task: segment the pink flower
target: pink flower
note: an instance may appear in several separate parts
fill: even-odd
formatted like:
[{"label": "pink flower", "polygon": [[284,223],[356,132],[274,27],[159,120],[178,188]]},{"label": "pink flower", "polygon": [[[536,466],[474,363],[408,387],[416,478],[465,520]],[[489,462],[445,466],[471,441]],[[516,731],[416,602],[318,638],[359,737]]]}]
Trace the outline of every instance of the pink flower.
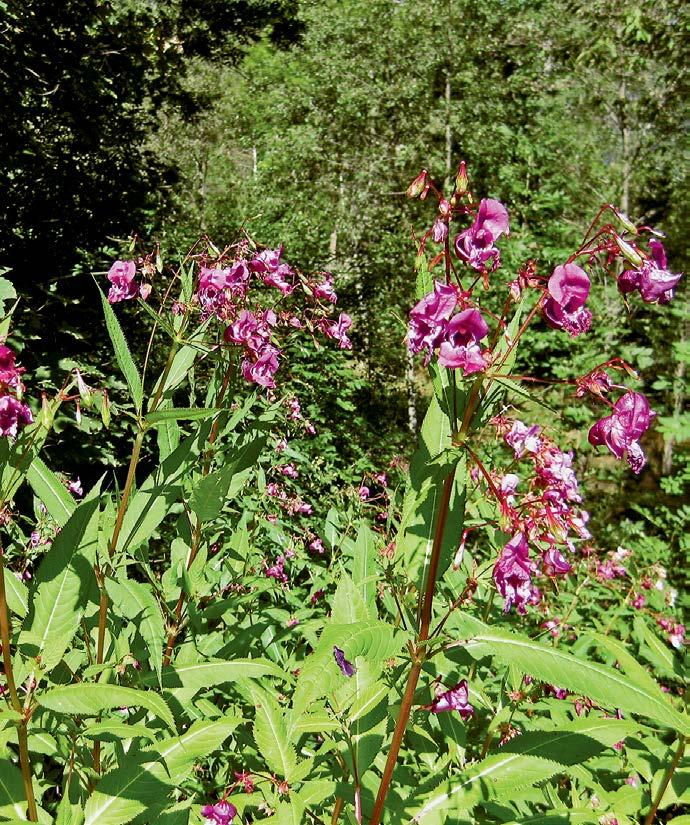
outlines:
[{"label": "pink flower", "polygon": [[274,376],[279,367],[278,357],[281,351],[268,343],[253,361],[245,357],[242,362],[242,374],[247,381],[269,388],[275,387],[275,383]]},{"label": "pink flower", "polygon": [[464,720],[472,716],[474,712],[474,708],[469,702],[469,693],[467,680],[463,679],[454,687],[444,691],[438,686],[437,691],[440,689],[435,698],[427,708],[427,709],[436,714],[447,711],[458,711]]},{"label": "pink flower", "polygon": [[532,594],[531,574],[534,566],[529,557],[529,546],[523,533],[517,533],[505,546],[494,568],[493,575],[498,591],[504,599],[504,611],[508,612],[514,603],[519,613],[525,613],[525,606],[528,602]]},{"label": "pink flower", "polygon": [[365,501],[369,498],[370,494],[370,490],[366,485],[361,485],[358,491],[359,497],[361,501]]},{"label": "pink flower", "polygon": [[82,497],[84,493],[82,485],[79,477],[74,481],[70,482],[68,485],[68,490],[73,494],[78,497]]},{"label": "pink flower", "polygon": [[488,327],[479,310],[472,308],[460,312],[449,321],[445,328],[445,340],[440,344],[439,364],[451,368],[461,368],[464,374],[468,375],[486,368],[486,362],[481,353],[478,342],[488,334]]},{"label": "pink flower", "polygon": [[138,293],[138,289],[134,279],[136,271],[136,267],[134,261],[126,261],[118,260],[113,263],[110,269],[107,276],[112,285],[108,294],[108,301],[112,304],[125,300],[134,299]]},{"label": "pink flower", "polygon": [[444,337],[447,319],[449,319],[457,304],[458,297],[456,289],[452,284],[444,284],[435,280],[433,291],[420,300],[410,312],[410,319],[408,333],[408,347],[411,352],[416,353],[426,349],[426,360],[427,364],[434,350]]},{"label": "pink flower", "polygon": [[283,475],[292,479],[298,478],[299,474],[294,464],[290,462],[289,464],[281,466],[277,468],[279,472]]},{"label": "pink flower", "polygon": [[288,576],[284,571],[284,567],[286,560],[284,556],[278,556],[273,565],[267,565],[265,568],[265,576],[269,578],[273,578],[277,581],[284,584],[288,582]]},{"label": "pink flower", "polygon": [[502,234],[509,235],[509,221],[507,209],[496,199],[483,199],[480,204],[477,216],[472,226],[458,235],[455,239],[455,250],[458,256],[477,271],[494,271],[500,265],[500,251],[493,245]]},{"label": "pink flower", "polygon": [[225,801],[221,801],[213,805],[206,805],[201,808],[201,815],[205,820],[205,825],[229,825],[237,814],[237,810],[234,805]]},{"label": "pink flower", "polygon": [[505,436],[505,440],[514,450],[515,458],[519,458],[527,452],[533,454],[537,452],[541,444],[541,439],[537,438],[541,428],[537,425],[527,426],[521,421],[515,419],[510,430]]},{"label": "pink flower", "polygon": [[637,593],[633,598],[631,604],[634,609],[639,610],[643,608],[646,603],[645,595]]},{"label": "pink flower", "polygon": [[333,653],[335,660],[342,673],[347,677],[351,677],[356,673],[356,668],[345,657],[343,650],[336,646],[334,646]]},{"label": "pink flower", "polygon": [[388,478],[386,472],[381,472],[373,476],[374,481],[382,487],[387,488],[388,484]]},{"label": "pink flower", "polygon": [[542,565],[545,575],[553,577],[559,575],[566,575],[571,571],[572,567],[565,559],[560,551],[555,546],[551,546],[544,554],[542,558]]},{"label": "pink flower", "polygon": [[548,282],[548,295],[543,308],[547,320],[552,327],[564,330],[574,337],[578,336],[589,329],[592,317],[590,311],[584,307],[590,291],[590,280],[584,271],[575,264],[568,263],[556,267]]},{"label": "pink flower", "polygon": [[352,343],[346,334],[352,325],[352,320],[350,316],[345,313],[341,313],[337,321],[332,323],[324,322],[322,326],[322,330],[327,337],[338,341],[341,349],[352,349]]},{"label": "pink flower", "polygon": [[434,222],[431,232],[432,238],[435,243],[444,243],[448,235],[449,228],[448,225],[448,218],[438,216]]},{"label": "pink flower", "polygon": [[261,276],[266,285],[276,288],[285,296],[290,295],[295,289],[293,268],[286,264],[282,264],[274,270],[266,272]]},{"label": "pink flower", "polygon": [[33,422],[32,414],[28,406],[20,402],[17,398],[12,395],[5,395],[0,398],[0,436],[7,436],[16,437],[19,429]]},{"label": "pink flower", "polygon": [[254,272],[261,274],[268,272],[273,272],[277,270],[281,264],[280,260],[283,250],[282,244],[274,250],[264,250],[256,255],[249,265],[249,268]]},{"label": "pink flower", "polygon": [[639,439],[647,430],[655,413],[651,411],[646,396],[629,390],[615,403],[612,414],[595,423],[589,431],[588,440],[594,446],[605,445],[619,460],[625,456],[631,468],[636,474],[640,473],[646,462],[645,456],[639,443]]},{"label": "pink flower", "polygon": [[333,304],[337,304],[337,295],[333,286],[333,278],[331,275],[327,275],[324,281],[320,284],[316,284],[312,286],[312,292],[315,298],[327,301]]},{"label": "pink flower", "polygon": [[321,539],[317,537],[310,542],[308,546],[309,551],[321,555],[325,553],[325,548]]},{"label": "pink flower", "polygon": [[673,274],[667,270],[667,259],[663,245],[657,240],[653,239],[648,242],[653,257],[645,261],[640,269],[624,271],[618,278],[618,288],[624,295],[638,289],[643,301],[649,303],[667,304],[672,298],[676,287],[683,274]]},{"label": "pink flower", "polygon": [[4,345],[0,345],[0,384],[6,388],[18,389],[20,386],[20,376],[25,372],[24,368],[15,366],[16,355],[10,348]]}]

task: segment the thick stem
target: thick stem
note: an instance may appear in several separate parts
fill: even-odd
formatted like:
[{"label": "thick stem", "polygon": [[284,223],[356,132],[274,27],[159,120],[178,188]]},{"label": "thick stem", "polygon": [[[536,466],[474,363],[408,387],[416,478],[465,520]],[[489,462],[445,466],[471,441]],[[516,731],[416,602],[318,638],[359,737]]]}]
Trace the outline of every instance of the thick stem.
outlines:
[{"label": "thick stem", "polygon": [[2,646],[3,665],[12,708],[23,717],[17,727],[19,754],[21,771],[27,803],[29,821],[38,822],[36,802],[33,791],[31,766],[28,749],[27,724],[27,716],[23,709],[17,693],[13,670],[11,650],[11,622],[6,597],[3,551],[0,546],[0,642]]},{"label": "thick stem", "polygon": [[686,742],[686,738],[681,736],[677,750],[672,761],[667,770],[659,790],[650,810],[645,819],[644,825],[651,825],[654,821],[656,813],[661,803],[675,771],[684,753]]},{"label": "thick stem", "polygon": [[414,660],[407,681],[382,777],[370,822],[370,825],[379,825],[384,808],[386,798],[402,742],[409,719],[415,692],[425,656],[425,644],[428,639],[432,615],[433,599],[440,558],[443,537],[449,510],[450,499],[455,475],[455,470],[445,479],[436,526],[429,569],[422,607],[420,626]]}]

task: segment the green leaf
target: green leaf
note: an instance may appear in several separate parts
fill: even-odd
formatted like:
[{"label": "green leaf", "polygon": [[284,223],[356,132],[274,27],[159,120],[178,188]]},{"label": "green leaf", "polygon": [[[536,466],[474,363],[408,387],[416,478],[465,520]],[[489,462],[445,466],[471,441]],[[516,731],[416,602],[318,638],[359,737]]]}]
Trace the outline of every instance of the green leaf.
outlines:
[{"label": "green leaf", "polygon": [[256,707],[256,712],[253,730],[253,736],[259,751],[269,768],[289,782],[292,778],[292,774],[297,764],[297,760],[294,748],[289,741],[286,722],[282,711],[275,700],[265,691],[252,686],[252,694]]},{"label": "green leaf", "polygon": [[352,580],[369,612],[370,618],[376,618],[375,600],[377,583],[379,579],[379,571],[377,563],[376,545],[374,533],[363,519],[360,524],[354,548],[354,552]]},{"label": "green leaf", "polygon": [[96,716],[108,710],[131,706],[139,706],[147,709],[171,728],[175,728],[173,716],[164,700],[154,692],[138,690],[131,688],[109,684],[82,683],[57,687],[39,695],[37,699],[39,705],[62,714],[85,716]]},{"label": "green leaf", "polygon": [[663,694],[641,686],[619,671],[603,665],[576,657],[560,649],[543,645],[526,637],[489,627],[469,616],[463,616],[462,622],[469,631],[468,640],[460,643],[475,659],[492,654],[509,665],[514,665],[534,677],[543,681],[588,697],[603,705],[648,717],[664,725],[677,729],[686,734],[690,734],[690,718],[676,711]]},{"label": "green leaf", "polygon": [[172,421],[185,420],[202,420],[211,418],[221,411],[219,409],[193,408],[178,408],[172,407],[151,412],[146,415],[144,421],[146,426],[155,426]]},{"label": "green leaf", "polygon": [[138,619],[137,628],[146,644],[150,655],[150,663],[158,676],[159,686],[161,683],[161,676],[165,630],[160,607],[150,588],[143,584],[131,580],[119,582],[108,580],[106,585],[112,601],[117,607],[121,614],[130,620]]},{"label": "green leaf", "polygon": [[20,580],[12,572],[4,569],[6,597],[8,606],[13,613],[23,618],[28,613],[29,595],[29,591],[25,584]]},{"label": "green leaf", "polygon": [[27,821],[26,810],[27,806],[22,777],[19,769],[6,757],[0,760],[0,816],[23,821]]},{"label": "green leaf", "polygon": [[348,573],[342,572],[332,603],[331,620],[337,624],[349,624],[357,622],[365,622],[372,618],[361,594],[356,588]]},{"label": "green leaf", "polygon": [[41,669],[47,672],[58,664],[67,650],[78,627],[87,602],[86,596],[94,581],[93,565],[96,553],[99,516],[98,485],[85,501],[80,504],[56,537],[38,569],[32,588],[31,606],[25,629],[20,636],[20,644],[26,656],[41,656]]},{"label": "green leaf", "polygon": [[26,478],[36,495],[43,503],[47,509],[49,514],[62,529],[76,508],[76,504],[72,496],[58,478],[37,455],[33,460],[27,472]]},{"label": "green leaf", "polygon": [[[213,722],[196,722],[184,735],[170,738],[131,757],[127,756],[123,765],[105,774],[86,803],[85,814],[85,825],[123,825],[146,810],[161,810],[167,804],[169,794],[184,780],[188,778],[195,761],[213,753],[232,732],[240,720],[236,719],[226,719]],[[147,821],[158,821],[149,816]]]},{"label": "green leaf", "polygon": [[490,756],[470,768],[460,780],[453,778],[442,783],[423,806],[412,818],[412,822],[418,823],[442,821],[437,819],[439,815],[468,810],[481,801],[504,797],[519,789],[545,780],[559,772],[559,765],[554,762],[526,754],[502,753]]},{"label": "green leaf", "polygon": [[[243,679],[257,679],[265,677],[269,677],[287,680],[290,678],[274,663],[265,659],[241,659],[230,661],[211,661],[185,665],[169,666],[162,670],[162,687],[168,689],[181,687],[194,690],[209,689],[226,683],[233,682]],[[141,679],[144,684],[153,682],[152,676],[145,676]]]},{"label": "green leaf", "polygon": [[137,413],[141,414],[143,401],[143,387],[140,375],[132,357],[120,324],[106,297],[98,285],[97,286],[100,294],[105,317],[106,327],[113,345],[116,360],[126,380]]},{"label": "green leaf", "polygon": [[112,720],[108,720],[103,722],[98,722],[81,731],[81,735],[86,738],[107,741],[118,741],[124,739],[144,738],[151,741],[155,739],[155,733],[144,725],[132,725],[124,723],[119,723]]}]

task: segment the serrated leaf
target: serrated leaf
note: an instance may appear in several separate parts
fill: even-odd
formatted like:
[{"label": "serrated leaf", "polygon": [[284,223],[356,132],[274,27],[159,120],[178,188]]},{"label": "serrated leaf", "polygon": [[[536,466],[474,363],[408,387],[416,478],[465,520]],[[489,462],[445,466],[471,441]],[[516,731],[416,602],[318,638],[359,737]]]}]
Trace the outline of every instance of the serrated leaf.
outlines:
[{"label": "serrated leaf", "polygon": [[337,624],[347,624],[366,621],[372,618],[361,594],[356,588],[348,573],[343,572],[340,577],[332,603],[331,620]]},{"label": "serrated leaf", "polygon": [[39,705],[59,713],[83,716],[97,716],[107,710],[112,710],[123,707],[138,706],[148,710],[164,722],[171,728],[175,727],[173,716],[165,702],[160,696],[151,691],[144,691],[112,684],[82,683],[57,687],[38,695],[37,700]]},{"label": "serrated leaf", "polygon": [[113,741],[124,739],[142,738],[151,741],[155,739],[155,733],[144,725],[131,725],[124,723],[119,723],[112,720],[108,720],[104,722],[98,722],[89,726],[81,731],[81,735],[88,739],[94,739],[108,741]]},{"label": "serrated leaf", "polygon": [[506,753],[490,756],[470,768],[460,780],[454,778],[442,783],[418,812],[412,817],[411,822],[422,823],[439,814],[470,809],[479,802],[494,798],[500,798],[522,787],[528,786],[549,778],[559,772],[559,764],[527,754],[510,754]]},{"label": "serrated leaf", "polygon": [[172,408],[161,409],[147,414],[144,419],[145,425],[150,427],[154,427],[171,421],[188,420],[202,420],[210,418],[219,413],[220,409],[208,408]]},{"label": "serrated leaf", "polygon": [[471,617],[462,617],[468,629],[473,627],[467,640],[461,644],[475,659],[488,655],[494,655],[509,665],[514,664],[533,677],[588,697],[607,707],[616,708],[650,718],[660,723],[690,735],[690,718],[676,711],[664,695],[640,686],[618,670],[594,662],[579,658],[558,648],[543,645],[526,637],[489,627]]},{"label": "serrated leaf", "polygon": [[6,597],[8,606],[11,611],[22,618],[28,613],[29,591],[25,584],[15,576],[12,572],[4,569]]},{"label": "serrated leaf", "polygon": [[[258,658],[256,659],[238,659],[231,661],[213,661],[169,666],[163,669],[161,679],[163,688],[170,689],[181,687],[196,691],[203,689],[209,689],[226,683],[233,682],[243,679],[256,679],[267,677],[289,680],[289,676],[282,671],[280,667],[267,659]],[[152,684],[155,680],[150,676],[144,676],[141,682],[145,684]]]},{"label": "serrated leaf", "polygon": [[286,721],[282,710],[274,699],[266,692],[253,687],[252,693],[256,706],[256,712],[253,730],[254,739],[261,755],[270,769],[289,782],[297,765],[297,759],[293,745],[289,742]]},{"label": "serrated leaf", "polygon": [[367,609],[370,618],[376,618],[376,608],[375,604],[376,588],[379,577],[379,572],[377,562],[376,545],[374,533],[363,519],[360,524],[355,543],[352,573],[352,580],[360,595]]},{"label": "serrated leaf", "polygon": [[143,400],[143,387],[140,375],[133,359],[118,319],[104,294],[97,284],[101,298],[107,330],[113,345],[116,360],[126,380],[137,413],[141,413]]},{"label": "serrated leaf", "polygon": [[146,644],[149,652],[149,659],[161,685],[161,677],[165,629],[159,604],[149,587],[141,583],[129,580],[125,581],[115,581],[109,580],[106,586],[113,602],[120,609],[120,613],[130,620],[137,620],[137,628]]},{"label": "serrated leaf", "polygon": [[99,515],[98,486],[83,503],[79,505],[56,537],[38,569],[33,583],[30,612],[20,637],[20,645],[28,657],[41,656],[41,669],[47,672],[57,665],[68,648],[80,622],[86,602],[86,595],[94,580],[93,565],[97,548],[97,539]]},{"label": "serrated leaf", "polygon": [[76,508],[76,504],[70,493],[57,477],[37,455],[27,470],[26,478],[36,495],[43,503],[52,519],[62,528],[66,523]]},{"label": "serrated leaf", "polygon": [[7,757],[0,761],[0,815],[22,821],[27,821],[26,810],[26,800],[21,772]]}]

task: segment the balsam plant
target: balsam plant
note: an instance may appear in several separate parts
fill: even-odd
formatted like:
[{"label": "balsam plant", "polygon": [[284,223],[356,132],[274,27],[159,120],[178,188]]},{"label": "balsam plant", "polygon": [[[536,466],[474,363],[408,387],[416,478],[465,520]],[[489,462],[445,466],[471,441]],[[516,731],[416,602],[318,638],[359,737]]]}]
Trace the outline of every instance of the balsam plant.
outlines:
[{"label": "balsam plant", "polygon": [[[279,390],[287,341],[304,335],[349,349],[350,316],[331,313],[337,298],[330,275],[305,276],[282,261],[282,249],[260,249],[248,236],[222,251],[203,238],[170,273],[155,250],[114,262],[107,296],[101,292],[106,327],[130,397],[117,411],[132,421],[132,450],[118,487],[105,476],[87,492],[46,466],[39,454],[59,405],[72,403],[109,421],[113,402],[77,372],[32,415],[23,397],[22,373],[9,346],[0,351],[0,447],[3,451],[0,622],[6,704],[1,713],[0,820],[75,823],[371,823],[646,823],[687,800],[689,719],[681,701],[688,669],[680,659],[685,634],[664,569],[626,548],[602,555],[587,527],[574,454],[559,449],[557,426],[529,425],[515,415],[516,405],[549,404],[534,386],[547,380],[513,371],[519,343],[538,319],[577,338],[594,322],[586,302],[594,276],[615,277],[623,298],[665,304],[681,277],[670,273],[657,235],[610,206],[602,208],[576,252],[546,277],[533,260],[506,278],[501,273],[499,241],[509,236],[509,213],[497,199],[474,200],[463,163],[447,198],[425,171],[410,185],[409,195],[438,200],[437,218],[419,242],[416,266],[418,302],[410,312],[407,346],[424,357],[433,394],[402,489],[394,481],[404,462],[368,475],[334,502],[304,500],[300,474],[309,474],[309,456],[291,447],[290,434],[313,432],[294,395]],[[599,414],[587,438],[640,472],[646,459],[640,442],[655,416],[643,395],[629,386],[635,370],[615,354],[603,353],[601,362],[570,382],[576,397],[593,402]],[[135,363],[113,305],[135,301],[151,330],[141,368]],[[149,378],[161,336],[170,346],[160,376]],[[34,494],[34,518],[12,507],[26,489]],[[11,313],[5,314],[0,333],[7,337]]]}]

